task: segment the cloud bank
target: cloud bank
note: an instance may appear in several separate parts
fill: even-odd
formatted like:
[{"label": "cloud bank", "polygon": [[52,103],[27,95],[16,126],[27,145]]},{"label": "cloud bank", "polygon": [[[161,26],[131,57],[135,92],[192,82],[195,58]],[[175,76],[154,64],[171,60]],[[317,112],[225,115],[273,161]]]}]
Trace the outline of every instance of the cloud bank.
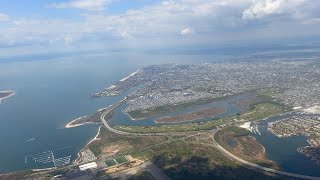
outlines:
[{"label": "cloud bank", "polygon": [[74,8],[90,10],[103,10],[106,5],[112,2],[112,0],[72,0],[67,2],[57,3],[49,4],[48,7],[57,8]]},{"label": "cloud bank", "polygon": [[[63,2],[50,4],[45,8],[52,12],[57,8],[67,11],[72,8],[85,10],[78,15],[78,20],[64,18],[44,18],[22,17],[9,18],[9,15],[0,13],[0,23],[5,24],[0,30],[0,45],[5,46],[20,45],[28,46],[28,50],[34,47],[46,47],[51,50],[55,49],[58,51],[62,49],[73,48],[77,49],[82,48],[102,49],[119,47],[130,48],[159,47],[187,45],[215,44],[237,41],[267,39],[277,39],[281,37],[289,37],[320,35],[320,10],[320,1],[316,0],[181,0],[157,2],[138,8],[128,9],[123,12],[113,14],[109,14],[106,9],[110,3],[115,4],[121,1],[105,0],[72,0]],[[5,51],[0,48],[0,55]],[[184,38],[187,34],[188,38]]]}]

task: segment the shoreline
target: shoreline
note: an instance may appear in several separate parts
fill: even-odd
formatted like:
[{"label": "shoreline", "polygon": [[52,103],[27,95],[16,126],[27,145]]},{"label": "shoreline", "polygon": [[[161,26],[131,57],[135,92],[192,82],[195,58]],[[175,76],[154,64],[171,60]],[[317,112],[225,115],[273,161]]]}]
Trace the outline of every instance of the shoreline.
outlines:
[{"label": "shoreline", "polygon": [[95,141],[97,141],[101,139],[97,137],[100,135],[100,132],[103,125],[100,125],[98,129],[98,131],[95,137],[90,140],[77,154],[77,158],[74,160],[73,164],[77,164],[81,163],[81,152],[82,152],[86,149],[88,149],[89,145]]},{"label": "shoreline", "polygon": [[66,123],[65,128],[73,128],[85,125],[92,124],[98,124],[100,123],[93,122],[89,122],[91,121],[81,123],[77,123],[77,121],[81,121],[83,119],[88,118],[87,116],[83,116],[78,118],[77,118],[71,121],[67,124]]},{"label": "shoreline", "polygon": [[138,70],[134,72],[128,76],[118,81],[122,82],[125,81],[126,81],[126,80],[140,72],[140,70]]},{"label": "shoreline", "polygon": [[126,115],[133,121],[143,120],[147,118],[148,117],[144,118],[135,118],[131,117],[129,113],[124,111],[121,112]]},{"label": "shoreline", "polygon": [[84,116],[77,118],[71,121],[67,124],[66,123],[65,128],[70,128],[77,127],[83,125],[87,123],[88,123],[90,122],[82,123],[75,123],[78,121],[82,119],[87,117],[88,116]]},{"label": "shoreline", "polygon": [[95,137],[88,142],[90,143],[87,143],[87,146],[93,142],[101,139],[97,137],[101,134],[100,133],[102,125],[100,125],[98,129],[98,131]]},{"label": "shoreline", "polygon": [[[79,152],[78,150],[77,157],[73,162],[72,164],[80,164],[81,162],[81,152],[82,152],[87,149],[88,149],[89,145],[95,141],[97,141],[101,139],[99,138],[98,138],[100,134],[101,129],[103,126],[104,125],[100,125],[98,129],[98,131],[95,137],[90,140]],[[121,100],[121,101],[117,103],[104,108],[97,110],[100,112],[106,110],[110,108],[110,109],[114,109],[115,108],[125,101],[126,101],[127,97],[125,97],[125,98]],[[97,124],[99,124],[98,122]]]},{"label": "shoreline", "polygon": [[[101,128],[105,125],[100,125],[97,133],[96,136],[89,141],[77,154],[77,158],[72,162],[75,164],[79,164],[81,161],[81,152],[88,148],[89,145],[95,141],[97,141],[101,139],[97,137],[100,135]],[[105,110],[107,110],[109,108],[113,110],[115,108],[125,101],[126,101],[127,97],[124,98],[124,99],[117,103],[109,106],[109,107],[104,108],[100,109],[100,111],[98,112]]]},{"label": "shoreline", "polygon": [[9,90],[5,90],[7,91],[0,91],[0,93],[10,93],[10,94],[4,97],[0,98],[0,105],[3,100],[8,98],[16,94],[14,93],[16,92]]}]

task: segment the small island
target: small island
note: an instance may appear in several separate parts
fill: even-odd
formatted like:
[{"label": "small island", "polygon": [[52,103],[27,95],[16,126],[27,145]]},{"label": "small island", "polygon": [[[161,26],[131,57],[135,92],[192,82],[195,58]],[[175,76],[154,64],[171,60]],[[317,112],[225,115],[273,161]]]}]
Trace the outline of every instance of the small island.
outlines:
[{"label": "small island", "polygon": [[167,116],[159,118],[154,121],[157,123],[173,123],[190,121],[206,118],[213,117],[217,115],[221,114],[225,112],[225,109],[223,108],[207,108],[209,109],[204,109],[193,112],[190,113],[173,116]]},{"label": "small island", "polygon": [[0,104],[1,102],[1,101],[14,95],[15,93],[16,92],[9,90],[5,90],[7,91],[0,91]]}]

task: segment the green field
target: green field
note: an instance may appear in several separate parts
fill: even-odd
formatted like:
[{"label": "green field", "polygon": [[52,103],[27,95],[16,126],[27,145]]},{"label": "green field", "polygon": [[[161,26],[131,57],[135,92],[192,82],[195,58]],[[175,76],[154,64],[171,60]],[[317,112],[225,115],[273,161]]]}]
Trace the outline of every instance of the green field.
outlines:
[{"label": "green field", "polygon": [[110,159],[106,161],[105,160],[105,164],[109,167],[119,164],[127,163],[128,161],[126,157],[124,156],[120,156],[113,159]]},{"label": "green field", "polygon": [[118,164],[127,163],[128,161],[126,157],[125,156],[122,156],[115,158],[115,160]]},{"label": "green field", "polygon": [[105,161],[106,165],[109,167],[113,166],[117,164],[115,160],[113,159]]}]

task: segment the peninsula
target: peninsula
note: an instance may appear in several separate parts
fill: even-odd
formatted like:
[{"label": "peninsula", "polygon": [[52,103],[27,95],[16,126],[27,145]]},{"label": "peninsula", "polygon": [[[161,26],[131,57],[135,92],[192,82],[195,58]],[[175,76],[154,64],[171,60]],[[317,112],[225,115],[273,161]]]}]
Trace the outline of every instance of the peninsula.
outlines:
[{"label": "peninsula", "polygon": [[67,124],[66,123],[65,128],[72,128],[88,124],[93,124],[101,122],[99,121],[98,120],[100,115],[103,110],[99,110],[93,114],[89,116],[83,116],[75,119],[71,121]]},{"label": "peninsula", "polygon": [[1,101],[10,97],[14,95],[15,93],[16,92],[9,90],[5,90],[7,91],[0,91],[0,104],[1,102]]}]

